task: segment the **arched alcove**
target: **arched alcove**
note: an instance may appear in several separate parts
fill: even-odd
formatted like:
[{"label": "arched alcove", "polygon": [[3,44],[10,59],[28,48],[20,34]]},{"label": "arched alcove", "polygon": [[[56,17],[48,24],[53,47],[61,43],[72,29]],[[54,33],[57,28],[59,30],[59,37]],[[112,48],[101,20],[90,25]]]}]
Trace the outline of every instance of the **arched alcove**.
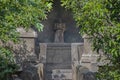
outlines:
[{"label": "arched alcove", "polygon": [[64,42],[67,43],[74,43],[83,42],[83,40],[79,33],[80,28],[76,27],[76,22],[74,21],[72,13],[64,8],[60,5],[60,0],[54,0],[53,7],[53,8],[49,14],[48,15],[48,19],[43,21],[44,28],[42,32],[38,32],[38,42],[41,43],[53,43],[54,41],[55,33],[54,28],[55,22],[56,24],[59,20],[60,18],[61,20],[62,21],[60,22],[65,23],[66,27],[66,29],[64,33]]}]

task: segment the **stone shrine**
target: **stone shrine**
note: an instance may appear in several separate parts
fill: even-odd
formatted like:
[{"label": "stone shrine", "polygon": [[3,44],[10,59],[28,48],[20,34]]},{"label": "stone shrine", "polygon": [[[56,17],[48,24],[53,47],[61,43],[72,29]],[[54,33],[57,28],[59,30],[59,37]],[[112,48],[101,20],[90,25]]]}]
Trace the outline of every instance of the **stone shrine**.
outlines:
[{"label": "stone shrine", "polygon": [[[19,79],[17,77],[15,80],[61,80],[95,80],[94,73],[95,72],[97,71],[98,65],[97,61],[98,55],[94,53],[91,49],[89,39],[89,37],[83,36],[82,37],[79,33],[80,28],[76,27],[74,19],[73,20],[71,12],[66,10],[60,6],[60,2],[59,0],[55,0],[54,2],[53,9],[49,15],[48,14],[48,19],[44,21],[43,22],[44,27],[43,32],[39,32],[33,28],[29,29],[31,30],[26,31],[22,28],[18,29],[21,35],[20,38],[22,42],[18,45],[14,45],[16,50],[16,54],[15,55],[16,59],[16,63],[20,65],[21,70],[20,70],[18,75]],[[60,22],[59,20],[60,18]]]}]

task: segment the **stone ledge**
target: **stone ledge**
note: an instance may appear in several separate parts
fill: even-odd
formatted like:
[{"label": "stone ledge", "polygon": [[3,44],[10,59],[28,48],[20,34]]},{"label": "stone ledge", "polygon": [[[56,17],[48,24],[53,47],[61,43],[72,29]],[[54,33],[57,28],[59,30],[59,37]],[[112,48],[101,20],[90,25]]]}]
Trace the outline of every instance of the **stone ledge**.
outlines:
[{"label": "stone ledge", "polygon": [[48,47],[71,47],[71,43],[46,43]]},{"label": "stone ledge", "polygon": [[81,61],[85,62],[84,61],[86,62],[87,60],[87,62],[96,63],[97,60],[99,56],[98,54],[83,54],[81,58]]},{"label": "stone ledge", "polygon": [[17,28],[17,30],[20,34],[20,37],[23,38],[33,38],[37,37],[37,33],[31,28],[26,31],[24,28],[20,27],[21,28]]}]

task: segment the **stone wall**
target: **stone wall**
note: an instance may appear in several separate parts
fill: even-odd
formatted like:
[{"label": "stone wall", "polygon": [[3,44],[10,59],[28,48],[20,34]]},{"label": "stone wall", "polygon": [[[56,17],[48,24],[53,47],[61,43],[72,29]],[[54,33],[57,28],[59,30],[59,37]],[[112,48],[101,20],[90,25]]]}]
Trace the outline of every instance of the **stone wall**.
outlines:
[{"label": "stone wall", "polygon": [[21,28],[17,28],[17,31],[20,32],[20,40],[19,44],[14,44],[13,46],[15,51],[16,61],[18,63],[25,61],[36,61],[37,60],[37,56],[35,52],[35,40],[37,36],[36,32],[31,28],[27,31],[25,29]]},{"label": "stone wall", "polygon": [[16,72],[18,76],[18,77],[14,79],[16,80],[19,76],[19,79],[22,80],[40,80],[42,78],[43,80],[43,75],[40,74],[43,74],[43,67],[44,69],[43,65],[44,66],[41,62],[40,64],[39,61],[37,54],[35,52],[35,40],[37,36],[36,32],[31,28],[26,31],[26,30],[22,28],[18,28],[17,31],[20,32],[20,40],[19,44],[13,44],[13,43],[10,45],[14,47],[13,48],[15,51],[15,59],[18,66],[19,64],[19,70],[17,71]]}]

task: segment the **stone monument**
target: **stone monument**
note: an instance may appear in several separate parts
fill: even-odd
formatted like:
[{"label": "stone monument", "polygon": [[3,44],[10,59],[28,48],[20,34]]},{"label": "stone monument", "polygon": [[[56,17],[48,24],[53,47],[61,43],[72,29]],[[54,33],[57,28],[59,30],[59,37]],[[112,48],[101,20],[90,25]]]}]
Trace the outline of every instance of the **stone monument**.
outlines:
[{"label": "stone monument", "polygon": [[55,32],[55,37],[54,42],[59,43],[63,43],[64,41],[64,35],[65,27],[65,23],[62,23],[60,20],[60,23],[56,23],[54,28]]}]

